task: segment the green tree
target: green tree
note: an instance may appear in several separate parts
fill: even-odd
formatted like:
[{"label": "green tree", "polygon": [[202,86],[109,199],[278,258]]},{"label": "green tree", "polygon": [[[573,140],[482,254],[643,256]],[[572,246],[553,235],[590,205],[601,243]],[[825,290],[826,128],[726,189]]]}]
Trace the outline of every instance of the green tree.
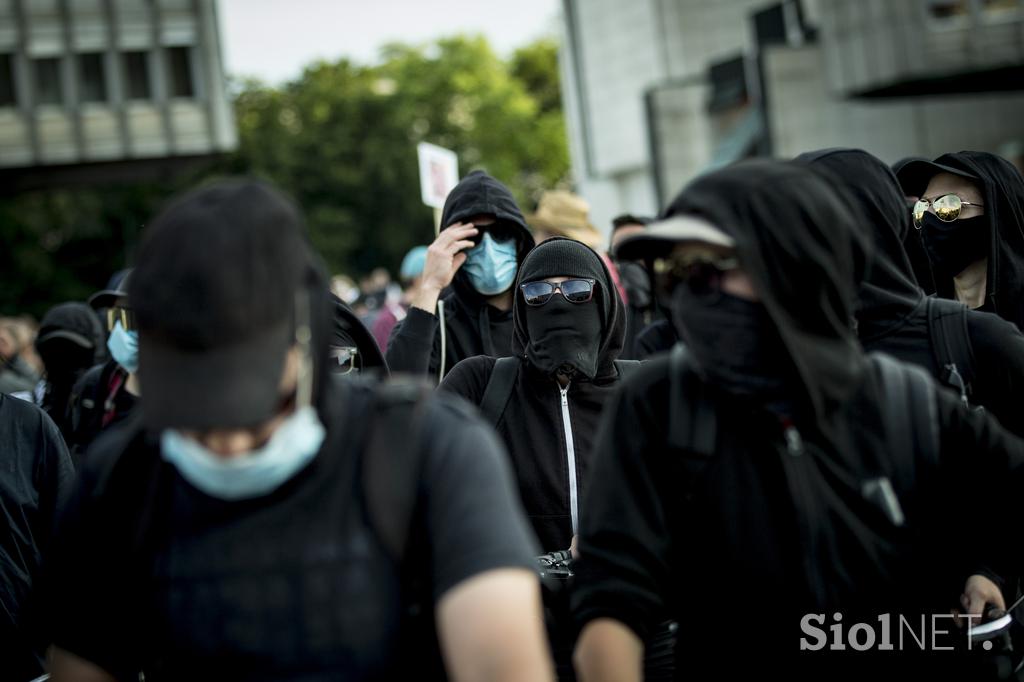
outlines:
[{"label": "green tree", "polygon": [[483,37],[456,36],[425,45],[394,44],[383,47],[379,64],[362,65],[346,60],[311,63],[297,80],[275,88],[252,80],[241,83],[235,103],[239,148],[199,175],[157,183],[34,193],[0,200],[0,236],[4,244],[0,313],[32,312],[37,315],[60,300],[81,299],[104,284],[111,272],[125,266],[142,225],[168,196],[200,180],[219,175],[250,174],[268,178],[293,196],[304,209],[312,241],[332,271],[360,275],[382,264],[394,271],[407,249],[433,239],[433,213],[420,202],[416,144],[424,140],[456,151],[462,174],[481,167],[510,186],[524,210],[531,210],[540,191],[564,181],[569,165],[559,88],[556,44],[547,39],[522,48],[506,61],[496,55]]}]

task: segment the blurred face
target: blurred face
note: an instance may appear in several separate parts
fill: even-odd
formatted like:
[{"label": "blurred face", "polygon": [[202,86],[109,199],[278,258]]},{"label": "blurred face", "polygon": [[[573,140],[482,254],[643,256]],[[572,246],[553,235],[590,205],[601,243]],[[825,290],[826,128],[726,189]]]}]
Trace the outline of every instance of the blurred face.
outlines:
[{"label": "blurred face", "polygon": [[181,429],[181,433],[201,444],[213,453],[226,459],[239,457],[265,444],[281,424],[295,409],[294,401],[298,382],[299,362],[300,353],[298,347],[291,347],[287,353],[281,380],[279,384],[280,406],[278,413],[262,424],[251,428],[214,429],[203,431]]},{"label": "blurred face", "polygon": [[614,231],[611,237],[611,250],[614,251],[620,242],[626,238],[645,231],[645,226],[640,224],[629,224],[627,225],[623,225]]},{"label": "blurred face", "polygon": [[733,250],[719,246],[697,242],[679,244],[673,252],[672,257],[677,277],[681,275],[683,280],[680,284],[687,285],[696,290],[717,290],[748,301],[755,302],[761,301],[749,276],[736,262]]},{"label": "blurred face", "polygon": [[0,326],[0,358],[7,359],[16,355],[17,347],[15,340],[9,329],[4,326]]}]

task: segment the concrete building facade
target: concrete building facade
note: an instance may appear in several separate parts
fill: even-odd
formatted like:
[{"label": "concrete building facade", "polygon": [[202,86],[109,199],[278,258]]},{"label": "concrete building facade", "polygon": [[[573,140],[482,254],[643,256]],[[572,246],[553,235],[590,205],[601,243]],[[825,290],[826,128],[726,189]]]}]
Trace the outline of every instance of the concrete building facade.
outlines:
[{"label": "concrete building facade", "polygon": [[950,150],[979,149],[1008,153],[1024,139],[1024,0],[679,0],[638,0],[627,4],[610,0],[563,0],[564,32],[561,59],[563,91],[576,189],[592,203],[594,223],[606,229],[612,216],[623,212],[654,214],[688,181],[702,172],[746,156],[765,155],[787,158],[811,149],[836,146],[862,147],[891,163],[910,154],[933,157]]},{"label": "concrete building facade", "polygon": [[234,149],[238,140],[223,70],[215,0],[0,0],[0,170],[9,179],[58,177],[63,173],[103,173],[115,168],[132,176],[161,160],[203,157]]}]

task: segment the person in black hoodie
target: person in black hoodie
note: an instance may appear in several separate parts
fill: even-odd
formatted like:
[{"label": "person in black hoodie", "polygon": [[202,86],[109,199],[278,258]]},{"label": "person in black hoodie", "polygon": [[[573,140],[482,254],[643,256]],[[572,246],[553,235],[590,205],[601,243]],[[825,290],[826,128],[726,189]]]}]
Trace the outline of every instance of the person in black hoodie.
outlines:
[{"label": "person in black hoodie", "polygon": [[[594,251],[582,243],[565,238],[552,238],[535,247],[524,261],[518,277],[513,311],[515,331],[512,343],[512,356],[517,364],[514,385],[494,426],[507,446],[516,473],[521,499],[544,552],[568,549],[578,527],[580,489],[587,470],[602,409],[619,384],[621,365],[615,364],[624,342],[625,318],[608,269]],[[480,406],[498,359],[490,356],[477,356],[459,362],[441,384],[441,389],[461,396]],[[554,289],[558,285],[572,287],[572,291]]]},{"label": "person in black hoodie", "polygon": [[462,359],[478,355],[503,357],[511,354],[512,330],[512,289],[519,265],[535,242],[512,195],[506,186],[482,171],[474,171],[460,181],[447,197],[442,214],[440,235],[429,247],[419,290],[406,318],[396,325],[391,335],[385,357],[392,372],[428,375],[440,379]]},{"label": "person in black hoodie", "polygon": [[86,370],[103,361],[106,340],[103,328],[95,312],[86,303],[68,302],[53,307],[43,316],[35,342],[36,349],[45,367],[45,386],[40,405],[57,425],[66,441],[71,439],[72,432],[68,408],[73,387]]},{"label": "person in black hoodie", "polygon": [[[620,384],[622,371],[637,364],[617,361],[625,339],[626,318],[610,272],[598,254],[582,242],[555,236],[536,246],[523,262],[515,288],[513,355],[503,359],[480,355],[462,361],[446,376],[440,387],[480,406],[506,444],[516,476],[520,497],[544,553],[569,549],[577,531],[581,511],[579,502],[602,410]],[[560,680],[572,679],[571,655],[574,635],[568,608],[556,599],[549,606],[549,635]]]},{"label": "person in black hoodie", "polygon": [[[927,298],[914,280],[912,268],[903,246],[911,229],[911,217],[906,210],[900,186],[892,172],[882,161],[860,149],[828,149],[800,155],[796,160],[829,173],[828,177],[847,190],[854,201],[851,209],[857,218],[856,227],[875,249],[870,268],[858,286],[857,333],[865,350],[886,352],[897,358],[926,368],[939,382],[959,390],[957,377],[965,382],[964,389],[972,404],[981,405],[998,418],[1004,427],[1024,436],[1024,335],[1012,324],[993,314],[969,310],[963,305]],[[956,378],[949,366],[955,357],[947,352],[947,344],[963,344],[961,366],[955,367]],[[955,323],[948,338],[934,323],[938,316],[953,316]]]},{"label": "person in black hoodie", "polygon": [[932,162],[921,160],[909,162],[900,167],[897,176],[906,195],[920,197],[913,210],[915,227],[921,230],[922,242],[933,272],[937,295],[961,301],[971,308],[995,313],[1024,330],[1024,181],[1019,170],[1003,158],[986,152],[963,151],[941,155]]},{"label": "person in black hoodie", "polygon": [[[993,567],[1011,565],[1001,546],[990,543],[1020,519],[1008,507],[1024,487],[1024,445],[983,413],[971,412],[918,368],[862,352],[852,327],[856,286],[868,261],[868,245],[859,237],[848,208],[823,176],[795,163],[753,161],[702,176],[679,195],[655,224],[622,255],[661,255],[676,324],[685,342],[668,357],[648,362],[627,380],[606,410],[584,500],[572,606],[582,631],[576,651],[577,669],[584,680],[637,680],[646,632],[666,614],[679,623],[675,674],[740,679],[785,667],[787,679],[826,674],[825,680],[885,668],[889,674],[907,660],[897,653],[813,651],[838,612],[843,626],[877,621],[879,614],[949,614],[950,601],[963,588],[962,606],[977,615],[988,604],[1006,608]],[[967,528],[958,512],[979,507],[985,498],[988,522]]]}]

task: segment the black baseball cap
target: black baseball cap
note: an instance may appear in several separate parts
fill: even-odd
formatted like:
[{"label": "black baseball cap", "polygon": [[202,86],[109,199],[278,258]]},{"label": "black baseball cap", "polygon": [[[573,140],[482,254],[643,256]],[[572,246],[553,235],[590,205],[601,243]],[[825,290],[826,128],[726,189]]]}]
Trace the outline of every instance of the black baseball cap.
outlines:
[{"label": "black baseball cap", "polygon": [[905,194],[909,196],[920,197],[933,177],[940,173],[949,173],[978,183],[982,182],[979,178],[963,170],[944,163],[948,155],[943,155],[932,161],[922,158],[911,158],[894,167],[895,174]]},{"label": "black baseball cap", "polygon": [[229,180],[195,190],[170,205],[150,224],[141,241],[129,289],[140,339],[139,370],[144,424],[151,429],[180,428],[199,429],[249,427],[272,418],[280,403],[279,387],[287,351],[296,340],[296,305],[306,305],[309,276],[314,267],[299,208],[268,184],[251,180]]},{"label": "black baseball cap", "polygon": [[102,309],[115,307],[119,301],[126,299],[128,295],[127,291],[128,283],[131,278],[131,269],[127,269],[117,273],[111,278],[112,282],[108,284],[108,288],[97,292],[90,296],[87,302],[90,307],[97,311],[101,311]]}]

